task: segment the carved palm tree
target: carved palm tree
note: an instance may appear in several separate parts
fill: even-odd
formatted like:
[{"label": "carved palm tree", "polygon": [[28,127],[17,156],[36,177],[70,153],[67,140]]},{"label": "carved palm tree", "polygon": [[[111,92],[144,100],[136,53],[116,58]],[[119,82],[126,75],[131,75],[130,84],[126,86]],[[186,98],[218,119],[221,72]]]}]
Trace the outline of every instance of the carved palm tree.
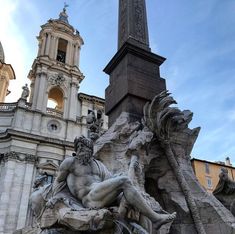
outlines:
[{"label": "carved palm tree", "polygon": [[144,107],[144,111],[143,124],[149,128],[155,135],[164,150],[166,156],[180,186],[184,195],[192,215],[195,225],[196,230],[200,234],[206,234],[202,223],[199,214],[196,204],[189,187],[182,172],[181,167],[177,160],[179,156],[175,152],[172,148],[171,137],[176,134],[179,134],[188,128],[188,124],[192,119],[193,114],[190,110],[182,111],[175,107],[170,106],[178,103],[170,95],[167,91],[162,91],[159,95],[155,96],[151,103],[148,102]]}]

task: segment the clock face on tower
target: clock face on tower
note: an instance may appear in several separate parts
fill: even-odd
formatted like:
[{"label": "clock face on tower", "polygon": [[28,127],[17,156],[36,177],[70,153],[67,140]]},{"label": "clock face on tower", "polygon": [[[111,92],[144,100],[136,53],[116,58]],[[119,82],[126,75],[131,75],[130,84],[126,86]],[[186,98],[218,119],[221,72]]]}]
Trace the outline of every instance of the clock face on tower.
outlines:
[{"label": "clock face on tower", "polygon": [[65,59],[66,53],[62,51],[58,50],[57,57],[57,61],[64,63],[65,63]]}]

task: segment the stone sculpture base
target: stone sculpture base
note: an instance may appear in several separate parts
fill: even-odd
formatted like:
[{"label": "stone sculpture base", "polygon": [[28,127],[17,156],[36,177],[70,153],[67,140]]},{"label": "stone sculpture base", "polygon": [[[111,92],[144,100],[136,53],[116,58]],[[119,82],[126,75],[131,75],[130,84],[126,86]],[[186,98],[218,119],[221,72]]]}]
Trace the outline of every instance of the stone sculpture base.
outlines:
[{"label": "stone sculpture base", "polygon": [[[176,219],[172,225],[169,233],[174,234],[198,234],[184,195],[169,163],[157,141],[153,141],[148,148],[148,156],[145,151],[141,157],[143,161],[139,163],[145,168],[146,174],[142,185],[151,196],[155,198],[166,211],[171,212],[176,211],[177,215]],[[231,213],[212,195],[208,194],[203,187],[199,183],[194,174],[190,161],[190,153],[197,136],[190,135],[194,131],[189,129],[185,135],[176,135],[174,141],[173,147],[178,157],[177,160],[179,165],[191,191],[199,212],[200,218],[207,234],[235,234],[235,219]],[[106,165],[109,170],[115,173],[127,171],[127,167],[129,162],[126,156],[129,140],[135,133],[138,128],[138,123],[130,123],[129,113],[123,113],[102,137],[99,138],[95,146],[96,156],[99,159]]]},{"label": "stone sculpture base", "polygon": [[114,230],[110,229],[94,232],[84,232],[68,230],[66,227],[58,227],[56,228],[45,229],[43,230],[36,228],[26,228],[19,230],[16,231],[12,234],[110,234],[114,232],[112,231]]},{"label": "stone sculpture base", "polygon": [[43,230],[57,224],[65,226],[73,230],[87,231],[88,230],[97,230],[104,229],[104,228],[112,226],[112,215],[110,211],[106,209],[92,210],[86,209],[78,211],[73,211],[69,208],[59,208],[55,209],[49,209],[45,210],[41,219],[40,226]]}]

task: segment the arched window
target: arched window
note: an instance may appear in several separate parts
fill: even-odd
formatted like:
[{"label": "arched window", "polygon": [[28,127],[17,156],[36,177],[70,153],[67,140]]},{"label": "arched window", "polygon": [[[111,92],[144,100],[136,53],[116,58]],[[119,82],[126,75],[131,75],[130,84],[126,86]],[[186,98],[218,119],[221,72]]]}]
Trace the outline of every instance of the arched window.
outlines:
[{"label": "arched window", "polygon": [[63,98],[63,94],[62,90],[58,87],[56,87],[52,88],[49,92],[48,96],[48,100],[47,107],[58,110],[59,111],[63,112],[64,101]]},{"label": "arched window", "polygon": [[66,40],[59,38],[57,53],[57,61],[64,63],[65,63],[66,59],[66,55],[67,47],[68,42]]}]

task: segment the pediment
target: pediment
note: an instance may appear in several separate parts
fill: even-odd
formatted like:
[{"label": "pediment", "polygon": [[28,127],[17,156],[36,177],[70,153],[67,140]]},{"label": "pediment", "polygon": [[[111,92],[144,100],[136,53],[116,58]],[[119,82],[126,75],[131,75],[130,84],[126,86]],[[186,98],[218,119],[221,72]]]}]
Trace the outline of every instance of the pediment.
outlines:
[{"label": "pediment", "polygon": [[52,162],[44,162],[46,163],[42,163],[38,165],[38,168],[46,170],[58,170],[59,166]]}]

